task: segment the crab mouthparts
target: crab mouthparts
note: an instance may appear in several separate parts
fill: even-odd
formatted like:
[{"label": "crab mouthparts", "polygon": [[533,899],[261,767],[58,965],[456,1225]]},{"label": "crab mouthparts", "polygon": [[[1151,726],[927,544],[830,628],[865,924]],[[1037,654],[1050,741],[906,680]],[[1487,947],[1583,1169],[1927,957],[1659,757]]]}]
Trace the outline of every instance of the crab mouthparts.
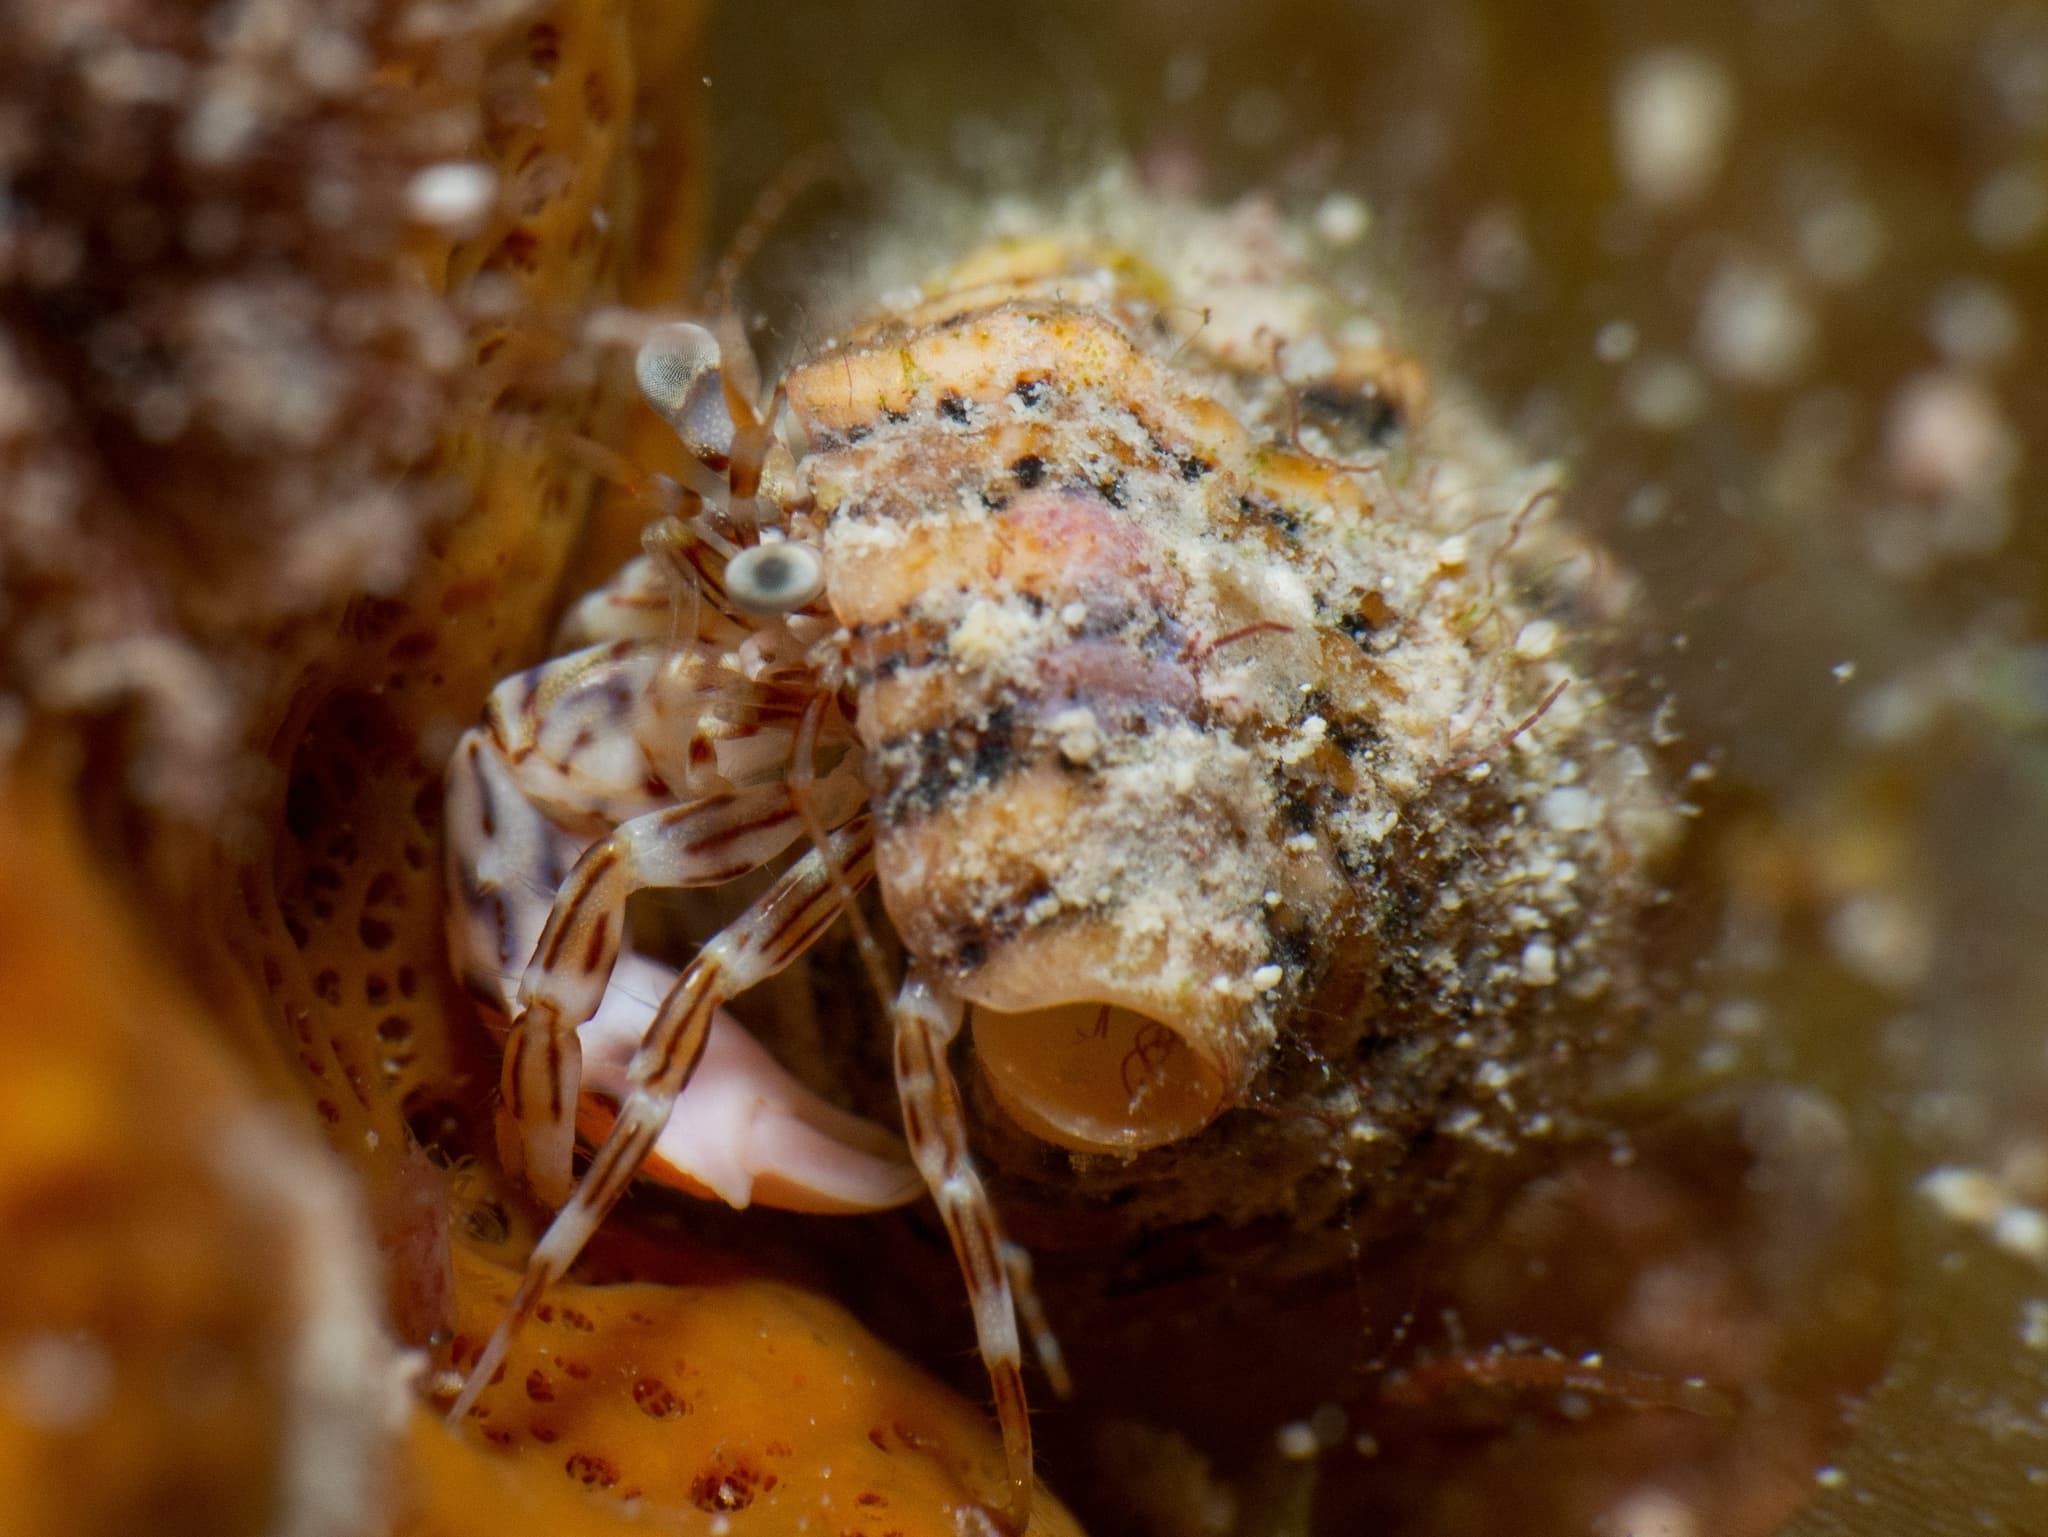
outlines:
[{"label": "crab mouthparts", "polygon": [[973,1038],[980,1069],[1002,1108],[1029,1134],[1076,1151],[1130,1154],[1175,1141],[1201,1130],[1222,1109],[1228,1089],[1225,1067],[1185,1035],[1151,1016],[1120,1004],[1081,1000],[1010,1013],[976,1007],[973,1016]]}]

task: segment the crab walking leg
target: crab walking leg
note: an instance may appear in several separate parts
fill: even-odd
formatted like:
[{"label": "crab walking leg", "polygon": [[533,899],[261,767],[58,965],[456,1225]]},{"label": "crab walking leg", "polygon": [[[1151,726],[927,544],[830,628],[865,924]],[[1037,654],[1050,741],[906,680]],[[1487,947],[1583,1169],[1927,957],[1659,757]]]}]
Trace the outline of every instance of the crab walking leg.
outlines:
[{"label": "crab walking leg", "polygon": [[[626,900],[638,889],[720,885],[757,868],[787,848],[803,832],[803,821],[785,785],[779,783],[721,794],[635,818],[589,846],[560,887],[521,981],[501,1076],[500,1157],[509,1172],[522,1172],[541,1200],[559,1206],[569,1195],[582,1057],[577,1028],[597,1012],[624,940]],[[820,784],[828,826],[856,810],[865,792],[850,776],[841,774]]]},{"label": "crab walking leg", "polygon": [[575,853],[575,845],[523,794],[511,768],[483,729],[466,730],[450,762],[447,787],[445,877],[448,941],[455,972],[467,991],[486,1007],[510,1015],[516,1011],[515,983],[534,946],[547,905]]},{"label": "crab walking leg", "polygon": [[[922,1185],[897,1137],[824,1101],[787,1073],[738,1023],[722,1012],[715,1017],[702,1066],[656,1145],[656,1153],[698,1194],[740,1207],[759,1202],[792,1210],[843,1212],[884,1209],[922,1194]],[[484,1006],[510,1019],[517,1014],[522,968],[535,951],[556,891],[583,843],[551,823],[520,794],[504,761],[480,743],[463,745],[451,764],[448,805],[450,949],[457,975]],[[597,1011],[577,1031],[583,1054],[583,1088],[616,1100],[624,1095],[627,1070],[658,1004],[678,977],[674,969],[629,951],[619,954]],[[490,807],[492,834],[486,838],[480,819]]]},{"label": "crab walking leg", "polygon": [[1021,1244],[1005,1239],[1000,1246],[1000,1253],[1015,1296],[1017,1309],[1024,1332],[1030,1337],[1034,1355],[1057,1397],[1065,1401],[1073,1396],[1072,1380],[1063,1353],[1036,1292],[1030,1254]]},{"label": "crab walking leg", "polygon": [[945,1055],[962,1022],[962,1003],[935,989],[913,968],[894,1005],[895,1070],[907,1141],[948,1233],[967,1286],[981,1354],[991,1380],[1011,1484],[1006,1516],[1010,1531],[1021,1535],[1028,1522],[1033,1496],[1032,1438],[1022,1374],[1017,1305],[1011,1276],[1020,1273],[971,1158],[959,1090]]},{"label": "crab walking leg", "polygon": [[512,1341],[550,1287],[565,1273],[630,1184],[655,1143],[704,1052],[715,1013],[724,1002],[785,968],[824,932],[841,912],[841,885],[832,879],[827,854],[856,892],[873,876],[873,842],[870,822],[864,815],[831,835],[828,850],[813,850],[796,863],[740,917],[708,941],[663,1000],[626,1073],[627,1089],[614,1127],[535,1249],[508,1311],[486,1346],[449,1414],[449,1424],[459,1424],[502,1364]]},{"label": "crab walking leg", "polygon": [[619,639],[546,662],[499,682],[487,700],[482,726],[526,795],[561,826],[590,830],[623,822],[698,794],[775,774],[787,760],[794,724],[814,690],[808,678],[752,678],[727,666],[704,644]]}]

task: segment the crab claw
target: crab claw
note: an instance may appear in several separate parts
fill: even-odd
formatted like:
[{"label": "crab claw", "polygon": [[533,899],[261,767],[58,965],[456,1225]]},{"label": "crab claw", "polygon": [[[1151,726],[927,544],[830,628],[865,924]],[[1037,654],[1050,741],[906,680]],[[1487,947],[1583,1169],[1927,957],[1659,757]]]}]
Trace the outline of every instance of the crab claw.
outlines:
[{"label": "crab claw", "polygon": [[[925,1188],[901,1140],[879,1126],[833,1106],[796,1080],[730,1014],[717,1013],[702,1058],[661,1134],[643,1174],[697,1195],[721,1200],[738,1209],[757,1204],[810,1213],[852,1213],[886,1209],[914,1200]],[[579,1129],[596,1141],[615,1119],[609,1103],[591,1101],[590,1093],[616,1103],[626,1089],[626,1069],[653,1005],[673,980],[673,973],[641,956],[622,956],[603,1006],[582,1028],[584,1100],[578,1114]]]}]

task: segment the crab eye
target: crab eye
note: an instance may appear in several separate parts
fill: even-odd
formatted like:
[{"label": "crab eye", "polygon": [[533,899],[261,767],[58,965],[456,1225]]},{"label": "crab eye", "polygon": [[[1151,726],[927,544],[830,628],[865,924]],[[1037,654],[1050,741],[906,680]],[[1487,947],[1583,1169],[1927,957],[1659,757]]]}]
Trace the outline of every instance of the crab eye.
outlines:
[{"label": "crab eye", "polygon": [[714,470],[722,470],[728,461],[736,431],[726,404],[718,343],[706,327],[684,322],[661,326],[644,340],[635,359],[636,382],[650,405],[668,421],[692,456]]},{"label": "crab eye", "polygon": [[815,597],[824,587],[824,565],[822,555],[814,545],[798,540],[778,540],[742,550],[728,561],[724,578],[726,590],[733,603],[747,614],[765,618],[780,616],[801,608]]}]

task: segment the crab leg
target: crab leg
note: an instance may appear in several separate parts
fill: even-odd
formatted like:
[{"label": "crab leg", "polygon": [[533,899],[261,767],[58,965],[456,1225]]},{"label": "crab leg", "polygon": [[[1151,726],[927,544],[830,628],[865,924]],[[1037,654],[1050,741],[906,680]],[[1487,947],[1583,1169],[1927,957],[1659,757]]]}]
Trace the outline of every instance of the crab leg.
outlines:
[{"label": "crab leg", "polygon": [[538,937],[539,921],[531,915],[544,909],[576,854],[577,844],[547,819],[523,793],[510,766],[486,732],[473,727],[464,734],[450,763],[446,805],[446,855],[447,927],[453,967],[466,990],[487,1008],[510,1015],[516,1011],[515,983]]},{"label": "crab leg", "polygon": [[1005,1524],[1019,1535],[1027,1526],[1033,1495],[1032,1437],[1022,1376],[1017,1300],[1011,1277],[1029,1275],[1003,1236],[992,1205],[971,1159],[959,1090],[945,1055],[963,1020],[961,1001],[935,989],[913,968],[894,1005],[895,1069],[907,1140],[949,1236],[967,1286],[981,1354],[991,1381],[1005,1449],[1010,1491]]},{"label": "crab leg", "polygon": [[[785,785],[778,783],[748,790],[725,792],[632,819],[589,847],[560,887],[523,977],[503,1065],[499,1155],[509,1173],[523,1172],[536,1193],[552,1206],[568,1199],[581,1064],[577,1027],[597,1012],[624,939],[626,899],[636,890],[720,885],[763,865],[801,836],[803,823]],[[850,777],[838,776],[820,783],[829,823],[843,820],[858,807],[864,792]]]},{"label": "crab leg", "polygon": [[707,942],[662,1001],[626,1072],[626,1090],[615,1125],[534,1251],[510,1307],[479,1358],[448,1417],[459,1424],[501,1365],[514,1337],[552,1284],[564,1275],[647,1158],[705,1050],[715,1013],[721,1004],[788,966],[828,928],[841,910],[841,886],[829,873],[835,864],[855,891],[873,875],[873,842],[869,819],[862,817],[831,834],[828,849],[812,849],[732,923]]},{"label": "crab leg", "polygon": [[488,747],[502,756],[521,792],[561,825],[588,829],[618,823],[674,803],[676,798],[633,727],[651,703],[659,706],[665,694],[657,685],[674,648],[657,643],[620,640],[555,659],[501,681],[487,700],[482,728]]},{"label": "crab leg", "polygon": [[592,832],[729,785],[779,775],[789,756],[794,725],[814,691],[808,679],[771,673],[747,677],[702,647],[623,638],[567,655],[501,681],[487,701],[483,724],[491,746],[501,754],[524,794],[561,826]]},{"label": "crab leg", "polygon": [[[787,1073],[738,1023],[722,1012],[715,1017],[703,1065],[656,1146],[656,1156],[694,1193],[742,1208],[757,1201],[793,1210],[834,1212],[883,1210],[923,1192],[897,1137],[826,1102]],[[510,769],[479,732],[453,758],[448,804],[450,944],[456,971],[473,997],[508,1019],[518,1014],[521,976],[552,910],[553,895],[577,857],[582,842],[550,822],[520,792]],[[619,954],[598,1010],[577,1031],[583,1054],[582,1089],[616,1099],[622,1096],[629,1063],[659,1002],[676,981],[676,970],[630,951]],[[491,811],[489,835],[482,825],[485,807]]]}]

